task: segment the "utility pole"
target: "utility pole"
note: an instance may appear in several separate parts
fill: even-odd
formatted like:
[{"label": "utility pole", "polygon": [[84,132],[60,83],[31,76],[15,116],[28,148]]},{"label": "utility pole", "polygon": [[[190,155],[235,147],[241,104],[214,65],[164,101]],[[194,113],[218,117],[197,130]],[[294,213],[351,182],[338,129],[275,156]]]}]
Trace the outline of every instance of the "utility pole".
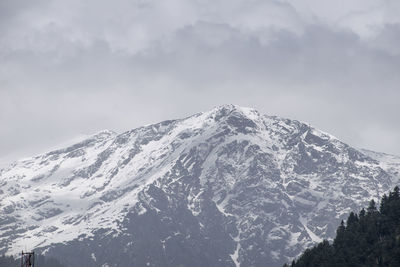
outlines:
[{"label": "utility pole", "polygon": [[34,252],[23,252],[22,250],[21,261],[21,267],[33,267],[35,266],[34,262],[35,262]]}]

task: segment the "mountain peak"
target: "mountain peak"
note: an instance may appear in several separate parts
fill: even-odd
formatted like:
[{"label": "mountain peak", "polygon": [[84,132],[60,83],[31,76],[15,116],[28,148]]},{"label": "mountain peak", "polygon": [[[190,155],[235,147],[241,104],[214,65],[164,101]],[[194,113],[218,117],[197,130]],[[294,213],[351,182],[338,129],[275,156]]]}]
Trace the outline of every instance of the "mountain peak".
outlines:
[{"label": "mountain peak", "polygon": [[254,109],[249,107],[245,107],[234,104],[225,104],[214,107],[215,108],[211,109],[211,112],[234,112],[234,111],[238,112],[247,113],[255,112],[259,113]]},{"label": "mountain peak", "polygon": [[217,119],[223,117],[225,117],[231,115],[246,117],[249,119],[254,120],[259,119],[260,115],[258,111],[252,108],[244,107],[232,104],[224,104],[226,105],[222,105],[215,107],[208,112],[204,112],[212,116],[213,116]]},{"label": "mountain peak", "polygon": [[[235,105],[223,105],[186,118],[141,127],[118,135],[108,130],[101,131],[67,147],[19,162],[0,172],[0,223],[0,253],[15,254],[27,246],[55,257],[80,251],[88,258],[70,259],[69,266],[92,266],[95,257],[97,266],[115,265],[113,259],[119,257],[112,251],[121,251],[128,247],[136,256],[127,255],[125,264],[144,266],[149,262],[153,266],[195,265],[207,261],[207,265],[233,266],[235,262],[247,266],[280,266],[289,258],[295,257],[308,246],[323,238],[331,238],[335,232],[334,226],[344,217],[349,208],[356,209],[391,188],[396,175],[400,172],[400,165],[391,164],[363,157],[355,150],[298,121],[261,115],[256,110]],[[107,250],[111,246],[115,246],[115,250]],[[204,252],[194,259],[199,251]]]}]

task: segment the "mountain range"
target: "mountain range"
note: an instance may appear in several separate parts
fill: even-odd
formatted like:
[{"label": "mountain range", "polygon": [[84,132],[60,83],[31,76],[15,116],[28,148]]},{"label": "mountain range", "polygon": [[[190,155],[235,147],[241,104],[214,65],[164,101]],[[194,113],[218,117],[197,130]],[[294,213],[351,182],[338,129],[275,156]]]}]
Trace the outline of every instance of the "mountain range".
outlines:
[{"label": "mountain range", "polygon": [[325,239],[332,239],[341,220],[347,218],[348,214],[367,205],[371,198],[378,200],[400,181],[400,157],[352,147],[331,135],[302,122],[274,116],[261,115],[256,110],[232,105],[224,105],[183,119],[171,120],[141,127],[119,134],[109,131],[102,131],[69,146],[15,162],[0,170],[0,254],[16,255],[22,250],[31,249],[57,259],[69,266],[238,266],[280,266],[296,257],[305,249]]}]

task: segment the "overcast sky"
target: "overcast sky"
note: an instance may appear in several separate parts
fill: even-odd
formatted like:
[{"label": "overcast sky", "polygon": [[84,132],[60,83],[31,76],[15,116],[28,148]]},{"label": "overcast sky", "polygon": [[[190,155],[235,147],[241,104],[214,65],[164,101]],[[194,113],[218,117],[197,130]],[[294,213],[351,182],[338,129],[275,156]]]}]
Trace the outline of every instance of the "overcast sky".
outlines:
[{"label": "overcast sky", "polygon": [[354,146],[400,155],[400,0],[350,0],[332,1],[310,0],[276,1],[266,0],[112,0],[36,0],[1,0],[0,5],[0,161],[6,161],[43,152],[68,140],[104,129],[120,132],[146,124],[183,117],[227,103],[256,108],[261,113],[306,121]]}]

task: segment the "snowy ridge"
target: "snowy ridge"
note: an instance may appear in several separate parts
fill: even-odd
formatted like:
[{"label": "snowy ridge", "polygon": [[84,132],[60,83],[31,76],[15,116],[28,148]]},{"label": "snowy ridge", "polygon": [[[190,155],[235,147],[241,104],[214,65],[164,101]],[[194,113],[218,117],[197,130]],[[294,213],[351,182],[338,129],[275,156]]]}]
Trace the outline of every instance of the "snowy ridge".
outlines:
[{"label": "snowy ridge", "polygon": [[[151,245],[158,244],[160,253],[152,246],[153,254],[147,259],[143,251],[130,260],[140,265],[150,263],[157,267],[157,262],[172,266],[197,259],[193,256],[187,259],[173,252],[176,244],[192,244],[186,248],[201,246],[194,251],[211,249],[214,244],[224,243],[198,259],[212,265],[219,259],[222,266],[254,266],[261,265],[276,266],[296,256],[307,247],[323,239],[333,237],[338,222],[350,212],[363,206],[372,198],[378,199],[398,182],[400,159],[392,156],[356,150],[331,135],[300,122],[272,116],[261,115],[253,109],[226,105],[184,119],[167,121],[139,128],[120,134],[104,131],[70,146],[16,162],[0,172],[0,253],[17,254],[25,247],[40,248],[56,256],[62,253],[59,246],[70,249],[79,242],[86,244],[88,263],[114,266],[105,259],[113,258],[93,246],[110,239],[133,250],[142,251],[147,242],[139,242],[141,233],[145,232],[155,240]],[[153,229],[168,227],[154,237]],[[141,231],[135,229],[146,221]],[[166,224],[166,220],[174,223]]]}]

